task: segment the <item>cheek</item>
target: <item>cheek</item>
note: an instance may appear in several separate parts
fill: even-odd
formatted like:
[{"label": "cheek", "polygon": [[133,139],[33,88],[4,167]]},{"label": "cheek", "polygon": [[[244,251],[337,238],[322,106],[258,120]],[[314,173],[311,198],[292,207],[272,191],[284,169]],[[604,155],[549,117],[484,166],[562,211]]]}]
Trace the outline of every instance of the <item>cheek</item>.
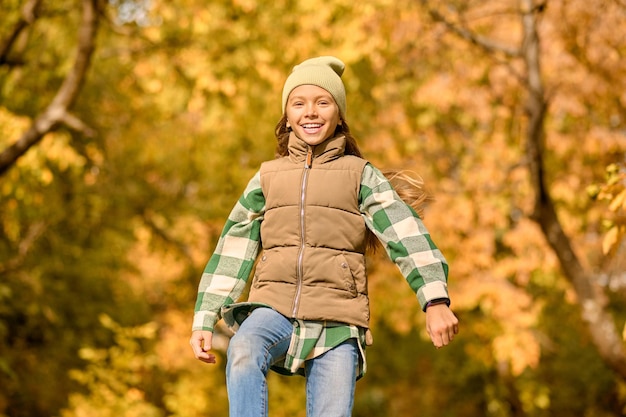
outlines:
[{"label": "cheek", "polygon": [[339,124],[339,120],[332,120],[328,125],[329,130],[333,131],[334,132],[337,128]]}]

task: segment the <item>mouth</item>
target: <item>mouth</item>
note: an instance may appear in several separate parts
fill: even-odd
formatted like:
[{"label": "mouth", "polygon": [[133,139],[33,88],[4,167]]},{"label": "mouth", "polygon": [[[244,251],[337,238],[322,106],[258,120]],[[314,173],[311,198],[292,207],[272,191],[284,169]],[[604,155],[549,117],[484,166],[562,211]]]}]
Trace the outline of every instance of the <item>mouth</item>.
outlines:
[{"label": "mouth", "polygon": [[301,127],[308,133],[314,133],[318,131],[323,125],[324,124],[318,123],[305,123],[307,124],[302,124]]}]

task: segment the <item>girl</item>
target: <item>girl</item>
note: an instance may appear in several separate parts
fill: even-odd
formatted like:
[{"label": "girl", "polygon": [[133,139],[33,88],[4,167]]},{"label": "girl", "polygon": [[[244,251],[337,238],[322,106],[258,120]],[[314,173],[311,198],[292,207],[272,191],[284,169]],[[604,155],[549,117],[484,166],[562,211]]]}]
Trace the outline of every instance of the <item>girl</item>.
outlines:
[{"label": "girl", "polygon": [[[356,380],[365,373],[365,346],[371,343],[365,253],[372,236],[380,242],[414,291],[426,316],[426,326],[433,344],[438,348],[449,344],[458,332],[458,320],[449,308],[447,285],[447,264],[416,212],[400,198],[388,180],[379,170],[363,159],[345,121],[346,97],[342,79],[344,64],[339,59],[327,56],[310,59],[296,66],[285,82],[282,97],[283,116],[276,128],[277,158],[262,164],[232,211],[200,281],[190,342],[197,359],[213,364],[217,361],[211,350],[212,335],[216,321],[221,317],[235,332],[228,346],[226,376],[231,417],[268,416],[266,375],[269,369],[292,375],[297,373],[306,376],[307,417],[346,417],[351,415]],[[237,303],[259,254],[248,302]]]}]

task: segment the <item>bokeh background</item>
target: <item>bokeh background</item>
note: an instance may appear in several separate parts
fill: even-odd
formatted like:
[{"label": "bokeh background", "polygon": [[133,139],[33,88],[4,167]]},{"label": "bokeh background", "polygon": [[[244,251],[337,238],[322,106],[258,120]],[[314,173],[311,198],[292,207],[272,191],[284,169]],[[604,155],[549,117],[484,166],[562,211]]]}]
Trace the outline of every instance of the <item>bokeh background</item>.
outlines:
[{"label": "bokeh background", "polygon": [[[220,326],[215,343],[220,362],[214,367],[196,361],[187,343],[198,281],[230,209],[261,162],[274,157],[274,127],[281,116],[280,91],[292,66],[311,56],[334,55],[346,62],[347,120],[367,158],[381,168],[407,169],[420,176],[435,199],[423,219],[449,261],[452,307],[460,319],[461,334],[446,349],[434,350],[424,330],[424,314],[394,265],[382,253],[369,256],[374,344],[368,351],[369,372],[358,384],[354,416],[493,417],[605,417],[626,415],[626,355],[624,335],[626,309],[626,3],[622,0],[421,0],[332,0],[321,2],[289,0],[0,0],[0,417],[173,417],[228,416],[223,363],[229,332]],[[270,415],[277,417],[305,417],[303,378],[270,375]]]}]

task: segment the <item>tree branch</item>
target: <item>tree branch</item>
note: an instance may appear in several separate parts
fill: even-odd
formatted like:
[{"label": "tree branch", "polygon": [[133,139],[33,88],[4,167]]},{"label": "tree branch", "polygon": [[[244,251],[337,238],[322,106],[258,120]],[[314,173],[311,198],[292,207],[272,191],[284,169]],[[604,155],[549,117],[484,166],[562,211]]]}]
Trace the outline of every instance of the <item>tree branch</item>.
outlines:
[{"label": "tree branch", "polygon": [[0,65],[10,64],[9,55],[20,34],[36,20],[37,15],[37,11],[41,3],[41,0],[29,0],[22,9],[21,17],[15,25],[12,32],[9,35],[7,39],[0,47]]},{"label": "tree branch", "polygon": [[[455,33],[460,37],[479,47],[488,53],[501,53],[508,57],[516,58],[520,56],[520,50],[494,41],[486,37],[477,34],[464,27],[462,27],[450,21],[438,11],[432,8],[428,7],[428,12],[433,20],[443,23],[448,29]],[[428,2],[423,0],[423,4]]]},{"label": "tree branch", "polygon": [[48,225],[41,221],[33,224],[29,227],[24,237],[20,242],[18,246],[18,252],[16,256],[8,261],[4,265],[0,265],[0,273],[3,274],[10,271],[19,269],[19,268],[37,240],[44,232]]},{"label": "tree branch", "polygon": [[[522,52],[520,48],[516,48],[496,42],[486,37],[476,34],[466,27],[456,24],[448,19],[442,14],[428,5],[428,0],[422,0],[422,2],[427,9],[428,13],[434,21],[442,23],[446,28],[461,38],[477,46],[499,64],[504,65],[511,74],[519,81],[523,83],[525,81],[523,77],[505,58],[519,58]],[[496,56],[493,55],[500,55],[500,57]]]},{"label": "tree branch", "polygon": [[66,111],[62,116],[60,120],[63,124],[74,130],[79,132],[90,138],[94,137],[96,133],[93,129],[81,120],[76,116]]},{"label": "tree branch", "polygon": [[188,246],[182,242],[178,240],[173,238],[162,228],[155,223],[151,215],[145,212],[141,215],[144,222],[153,233],[159,238],[167,244],[172,246],[177,249],[180,254],[187,260],[190,267],[193,265],[193,261],[192,252]]},{"label": "tree branch", "polygon": [[[28,130],[13,144],[0,153],[0,176],[4,174],[26,151],[39,142],[45,135],[53,130],[59,125],[71,120],[71,126],[78,126],[77,119],[68,115],[69,109],[77,98],[84,81],[95,45],[95,41],[98,20],[97,7],[98,0],[83,0],[82,20],[78,32],[78,44],[76,56],[73,67],[67,75],[49,106],[39,115],[35,119]],[[84,127],[83,123],[79,124]]]}]

